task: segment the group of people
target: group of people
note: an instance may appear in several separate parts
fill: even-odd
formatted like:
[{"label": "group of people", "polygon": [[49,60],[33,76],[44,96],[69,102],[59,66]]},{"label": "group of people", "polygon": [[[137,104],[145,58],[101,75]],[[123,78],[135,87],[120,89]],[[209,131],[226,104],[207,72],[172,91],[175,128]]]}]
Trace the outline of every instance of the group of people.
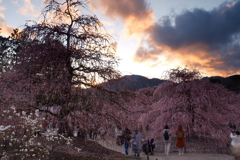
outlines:
[{"label": "group of people", "polygon": [[[146,140],[145,139],[144,135],[138,130],[132,133],[128,130],[127,131],[129,132],[126,132],[124,137],[126,137],[124,142],[125,154],[128,155],[128,150],[132,145],[132,149],[135,157],[139,157],[140,152],[141,150],[146,154],[153,154],[154,148],[155,148],[154,139],[150,139]],[[235,160],[240,160],[240,131],[236,130],[236,126],[231,126],[232,131],[230,134],[230,138],[232,139],[230,148],[232,154],[235,158]],[[182,127],[182,125],[179,125],[178,128],[175,133],[176,139],[176,146],[178,149],[178,155],[183,155],[184,153],[184,148],[186,147],[185,138],[185,133]],[[164,151],[165,155],[169,155],[171,145],[172,141],[172,134],[170,129],[168,125],[165,125],[163,130],[162,133],[164,144]]]},{"label": "group of people", "polygon": [[[131,145],[135,157],[139,157],[140,151],[143,151],[146,155],[151,154],[151,155],[155,154],[153,152],[155,148],[154,140],[153,138],[146,140],[145,139],[144,135],[138,130],[137,130],[131,134],[131,139],[130,141],[129,135],[129,131],[127,135],[122,134],[125,138],[126,137],[124,142],[125,154],[128,155],[129,153],[128,151]],[[185,137],[185,133],[180,124],[175,134],[177,138],[176,145],[179,149],[179,155],[183,155],[184,153],[184,147],[186,147],[185,140],[184,135]],[[172,139],[172,134],[170,130],[168,125],[165,125],[162,133],[164,141],[165,147],[165,154],[168,155],[169,155]]]},{"label": "group of people", "polygon": [[127,129],[125,129],[123,133],[124,140],[124,144],[125,154],[128,155],[129,153],[128,151],[131,145],[135,157],[139,157],[140,155],[140,151],[143,150],[147,155],[150,152],[152,154],[155,147],[154,140],[154,139],[149,140],[144,143],[143,143],[145,138],[143,134],[138,130],[137,130],[132,133]]},{"label": "group of people", "polygon": [[[184,153],[184,148],[186,147],[185,140],[185,133],[182,127],[182,125],[179,125],[177,131],[175,132],[176,138],[176,147],[178,147],[178,153],[179,155],[183,155]],[[168,125],[165,125],[164,129],[162,135],[163,133],[164,145],[165,143],[164,152],[166,155],[169,155],[172,139],[172,134],[170,130]]]}]

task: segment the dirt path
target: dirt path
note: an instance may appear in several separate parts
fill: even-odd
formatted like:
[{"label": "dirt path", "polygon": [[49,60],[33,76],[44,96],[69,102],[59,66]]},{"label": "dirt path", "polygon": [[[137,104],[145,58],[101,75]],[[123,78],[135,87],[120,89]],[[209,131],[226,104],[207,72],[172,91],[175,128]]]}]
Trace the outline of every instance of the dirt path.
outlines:
[{"label": "dirt path", "polygon": [[[183,155],[178,155],[178,153],[176,152],[171,152],[170,155],[166,156],[163,152],[155,152],[155,154],[153,155],[149,155],[148,157],[143,153],[140,154],[140,159],[136,158],[134,159],[139,160],[234,160],[234,157],[230,155],[226,154],[218,154],[200,153],[186,153]],[[117,146],[114,141],[110,142],[112,141],[107,142],[105,141],[98,141],[98,143],[105,147],[109,149],[114,150],[123,154],[125,154],[124,151],[124,147],[122,146]],[[129,150],[129,156],[133,158],[133,154],[131,148]]]},{"label": "dirt path", "polygon": [[215,154],[193,153],[186,153],[183,155],[178,155],[178,153],[176,152],[171,154],[167,156],[165,154],[161,153],[155,153],[155,155],[150,155],[148,159],[146,155],[141,155],[142,160],[234,160],[234,157],[230,155],[224,154]]}]

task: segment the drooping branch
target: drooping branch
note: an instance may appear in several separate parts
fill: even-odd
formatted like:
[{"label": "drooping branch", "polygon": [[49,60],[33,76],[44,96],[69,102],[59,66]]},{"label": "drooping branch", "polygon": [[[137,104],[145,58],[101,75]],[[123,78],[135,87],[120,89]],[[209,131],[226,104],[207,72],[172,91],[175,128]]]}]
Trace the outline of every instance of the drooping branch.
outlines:
[{"label": "drooping branch", "polygon": [[165,72],[165,79],[178,83],[183,82],[190,81],[196,79],[200,79],[202,77],[200,72],[196,69],[192,69],[186,68],[188,67],[182,68],[179,67],[175,69],[171,69]]}]

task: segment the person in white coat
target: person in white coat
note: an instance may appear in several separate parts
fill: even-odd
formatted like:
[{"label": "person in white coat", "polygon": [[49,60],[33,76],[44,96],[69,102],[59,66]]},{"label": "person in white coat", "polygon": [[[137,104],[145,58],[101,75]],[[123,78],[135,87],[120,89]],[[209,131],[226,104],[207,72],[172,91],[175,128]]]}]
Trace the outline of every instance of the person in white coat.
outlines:
[{"label": "person in white coat", "polygon": [[230,135],[231,140],[232,138],[231,145],[231,152],[232,154],[235,158],[235,160],[240,160],[240,132],[238,131],[234,132],[231,132]]},{"label": "person in white coat", "polygon": [[142,142],[144,138],[144,137],[139,130],[136,130],[132,135],[131,143],[132,145],[132,149],[134,153],[134,157],[139,157],[140,155],[141,150],[142,146]]},{"label": "person in white coat", "polygon": [[168,125],[165,125],[164,129],[162,133],[163,134],[163,138],[165,146],[165,154],[168,155],[169,155],[171,144],[172,139],[172,135]]}]

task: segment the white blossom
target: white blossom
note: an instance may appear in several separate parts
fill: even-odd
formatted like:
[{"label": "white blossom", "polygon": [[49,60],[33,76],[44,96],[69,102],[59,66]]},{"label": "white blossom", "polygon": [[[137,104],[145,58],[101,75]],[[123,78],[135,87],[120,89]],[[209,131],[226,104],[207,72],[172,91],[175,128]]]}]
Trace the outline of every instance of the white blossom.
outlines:
[{"label": "white blossom", "polygon": [[6,127],[1,125],[0,128],[0,132],[3,131],[4,131],[11,127],[11,125],[6,126]]}]

